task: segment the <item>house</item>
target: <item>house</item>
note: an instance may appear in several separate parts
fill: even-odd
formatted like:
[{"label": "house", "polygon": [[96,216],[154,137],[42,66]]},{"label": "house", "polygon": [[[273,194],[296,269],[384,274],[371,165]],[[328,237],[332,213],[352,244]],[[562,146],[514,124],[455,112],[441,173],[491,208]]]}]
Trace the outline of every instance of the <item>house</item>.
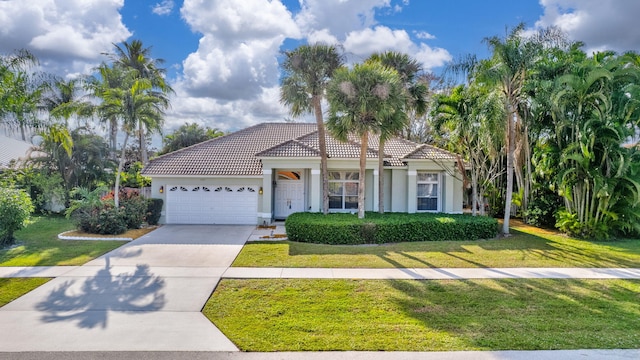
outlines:
[{"label": "house", "polygon": [[[151,196],[165,200],[161,223],[174,224],[268,224],[275,219],[283,219],[295,212],[318,212],[322,210],[322,184],[317,126],[312,123],[263,123],[221,137],[210,140],[155,158],[142,170],[142,174],[152,179]],[[384,197],[385,211],[414,213],[424,211],[454,213],[462,213],[463,188],[456,161],[456,155],[432,146],[395,138],[385,142],[384,173],[378,174],[378,139],[371,135],[367,154],[365,207],[367,211],[378,211],[378,176],[384,176]],[[357,212],[357,198],[360,146],[356,137],[344,144],[327,135],[330,205],[331,212]]]},{"label": "house", "polygon": [[33,147],[34,146],[30,143],[19,140],[14,139],[0,134],[0,170],[8,168],[11,162],[14,161],[19,163],[24,161],[28,159]]}]

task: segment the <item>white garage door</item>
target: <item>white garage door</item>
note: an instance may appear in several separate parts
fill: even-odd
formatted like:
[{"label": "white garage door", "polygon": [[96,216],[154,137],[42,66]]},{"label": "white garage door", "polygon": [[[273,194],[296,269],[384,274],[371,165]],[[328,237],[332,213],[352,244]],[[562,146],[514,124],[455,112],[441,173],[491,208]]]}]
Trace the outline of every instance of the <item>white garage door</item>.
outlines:
[{"label": "white garage door", "polygon": [[190,185],[168,185],[166,196],[166,223],[171,224],[257,224],[258,190],[256,186],[212,186]]}]

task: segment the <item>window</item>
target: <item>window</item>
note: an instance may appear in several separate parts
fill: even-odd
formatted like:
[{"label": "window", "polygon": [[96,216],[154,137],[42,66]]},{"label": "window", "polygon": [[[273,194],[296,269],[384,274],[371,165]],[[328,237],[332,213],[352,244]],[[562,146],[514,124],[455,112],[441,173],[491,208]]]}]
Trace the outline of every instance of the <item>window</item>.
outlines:
[{"label": "window", "polygon": [[343,210],[356,209],[358,208],[358,188],[359,172],[345,172],[329,171],[329,209]]},{"label": "window", "polygon": [[438,173],[417,172],[417,211],[438,211],[439,209],[438,202],[439,204],[439,177]]}]

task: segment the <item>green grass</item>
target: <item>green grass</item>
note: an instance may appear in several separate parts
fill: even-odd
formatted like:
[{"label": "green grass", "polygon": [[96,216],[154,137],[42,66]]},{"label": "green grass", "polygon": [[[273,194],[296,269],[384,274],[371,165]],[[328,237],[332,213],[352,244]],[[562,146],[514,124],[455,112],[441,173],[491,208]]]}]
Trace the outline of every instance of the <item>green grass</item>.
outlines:
[{"label": "green grass", "polygon": [[36,288],[49,281],[51,279],[45,278],[0,278],[0,307],[5,305],[26,293]]},{"label": "green grass", "polygon": [[8,248],[0,249],[0,266],[44,266],[67,265],[81,265],[124,244],[124,241],[79,241],[59,240],[56,236],[60,233],[74,228],[73,222],[63,217],[49,217],[43,216],[34,218],[26,228],[15,233],[16,245]]},{"label": "green grass", "polygon": [[350,350],[373,351],[414,351],[580,349],[592,348],[607,349],[640,348],[640,280],[469,280],[423,281],[271,279],[235,280],[223,279],[203,310],[204,314],[243,351],[329,351]]},{"label": "green grass", "polygon": [[292,242],[262,242],[248,243],[232,265],[238,267],[316,267],[339,268],[420,268],[443,267],[459,268],[480,267],[640,267],[640,240],[622,240],[603,242],[595,242],[576,239],[555,232],[515,223],[512,237],[487,240],[406,243],[363,246],[324,245]]}]

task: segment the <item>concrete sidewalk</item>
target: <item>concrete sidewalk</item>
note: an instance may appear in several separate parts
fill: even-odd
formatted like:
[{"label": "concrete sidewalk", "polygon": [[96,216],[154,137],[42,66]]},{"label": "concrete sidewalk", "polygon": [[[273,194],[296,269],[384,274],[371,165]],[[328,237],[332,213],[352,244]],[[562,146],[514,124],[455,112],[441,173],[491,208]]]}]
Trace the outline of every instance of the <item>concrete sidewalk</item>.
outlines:
[{"label": "concrete sidewalk", "polygon": [[[181,277],[198,278],[202,277],[243,278],[302,278],[325,279],[412,279],[416,280],[461,279],[505,279],[509,278],[536,279],[544,278],[557,279],[640,279],[640,268],[397,268],[375,269],[349,268],[264,268],[240,267],[184,266],[180,267],[154,266],[154,273],[159,276],[166,277]],[[76,266],[44,267],[0,267],[0,278],[19,277],[50,277],[73,276],[90,276],[98,271],[102,266],[93,264],[80,267]],[[127,266],[119,266],[115,269],[122,272],[131,272],[135,270],[134,261],[130,261]]]},{"label": "concrete sidewalk", "polygon": [[302,278],[325,279],[384,279],[388,280],[397,279],[429,280],[446,279],[454,280],[459,279],[539,279],[543,278],[556,279],[640,279],[640,268],[393,268],[387,269],[333,268],[261,268],[231,267],[222,274],[222,278]]},{"label": "concrete sidewalk", "polygon": [[18,353],[0,353],[2,360],[85,360],[89,359],[112,360],[208,360],[212,359],[221,360],[371,360],[558,360],[635,360],[640,359],[640,350],[560,350],[526,351],[463,351],[441,352],[373,352],[369,351],[357,352],[283,352],[261,353],[233,352],[102,352],[40,352]]}]

